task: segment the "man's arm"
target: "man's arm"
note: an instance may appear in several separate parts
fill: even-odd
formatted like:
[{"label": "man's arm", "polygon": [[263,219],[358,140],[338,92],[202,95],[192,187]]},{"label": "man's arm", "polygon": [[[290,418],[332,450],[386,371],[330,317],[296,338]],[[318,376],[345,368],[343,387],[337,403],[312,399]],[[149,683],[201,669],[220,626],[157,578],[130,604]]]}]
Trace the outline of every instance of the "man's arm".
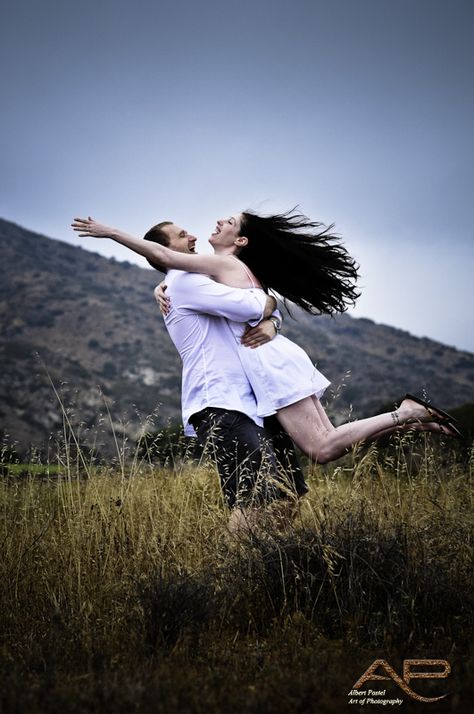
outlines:
[{"label": "man's arm", "polygon": [[181,312],[185,311],[220,316],[236,322],[248,322],[255,325],[274,311],[276,306],[276,301],[272,296],[268,296],[260,289],[247,289],[233,288],[216,282],[206,276],[188,273],[183,273],[173,284],[173,300],[174,308]]},{"label": "man's arm", "polygon": [[[248,326],[241,339],[241,343],[245,346],[253,349],[269,342],[279,333],[272,318],[275,318],[281,322],[282,317],[278,309],[273,311],[271,316],[265,318],[254,327]],[[162,281],[159,285],[157,285],[154,291],[155,298],[163,316],[165,316],[169,313],[170,305],[170,299],[166,293],[167,288],[166,281]]]}]

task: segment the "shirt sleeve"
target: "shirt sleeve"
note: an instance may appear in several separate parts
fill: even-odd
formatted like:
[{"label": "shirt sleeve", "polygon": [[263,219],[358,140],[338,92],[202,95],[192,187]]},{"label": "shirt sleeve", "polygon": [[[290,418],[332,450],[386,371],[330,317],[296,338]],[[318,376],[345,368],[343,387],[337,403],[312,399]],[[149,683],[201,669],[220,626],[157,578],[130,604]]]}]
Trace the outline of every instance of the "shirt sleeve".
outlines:
[{"label": "shirt sleeve", "polygon": [[[253,320],[250,319],[246,321],[249,323],[250,327],[254,327],[258,325],[259,323],[263,318],[264,317],[260,317],[260,318]],[[282,322],[283,320],[282,315],[279,309],[278,308],[273,311],[272,316],[276,317]]]},{"label": "shirt sleeve", "polygon": [[181,313],[185,312],[202,313],[223,317],[236,322],[253,322],[258,323],[263,317],[267,296],[261,289],[255,288],[242,289],[230,287],[216,282],[207,276],[195,273],[184,273],[181,277],[173,283],[171,299],[178,306],[177,311]]}]

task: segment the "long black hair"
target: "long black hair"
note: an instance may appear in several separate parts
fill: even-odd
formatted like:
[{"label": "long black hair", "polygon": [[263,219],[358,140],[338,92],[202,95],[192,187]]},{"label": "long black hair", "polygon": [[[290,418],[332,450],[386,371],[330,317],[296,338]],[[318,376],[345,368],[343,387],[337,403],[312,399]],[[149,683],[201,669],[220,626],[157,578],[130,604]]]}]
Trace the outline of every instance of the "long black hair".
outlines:
[{"label": "long black hair", "polygon": [[334,226],[325,227],[322,223],[310,221],[306,216],[296,212],[297,207],[285,213],[267,216],[260,216],[250,211],[243,211],[240,235],[248,238],[248,244],[241,249],[238,256],[252,271],[266,289],[272,289],[285,298],[313,314],[344,312],[349,306],[354,304],[360,294],[355,288],[359,266],[342,245],[338,236],[330,232]]}]

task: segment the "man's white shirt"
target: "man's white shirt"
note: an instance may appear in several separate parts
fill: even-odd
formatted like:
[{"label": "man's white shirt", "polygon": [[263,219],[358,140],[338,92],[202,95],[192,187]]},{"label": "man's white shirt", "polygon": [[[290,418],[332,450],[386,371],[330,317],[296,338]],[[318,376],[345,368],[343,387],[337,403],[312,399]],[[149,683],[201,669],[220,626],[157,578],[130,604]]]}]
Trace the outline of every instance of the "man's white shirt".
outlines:
[{"label": "man's white shirt", "polygon": [[167,293],[171,301],[170,311],[165,318],[165,323],[171,338],[181,357],[183,365],[182,384],[182,415],[186,435],[193,436],[195,432],[188,420],[192,415],[209,406],[245,413],[260,427],[263,421],[257,416],[255,397],[239,358],[236,339],[227,321],[256,324],[263,318],[266,301],[266,296],[261,289],[236,289],[217,283],[207,276],[170,269],[166,277]]}]

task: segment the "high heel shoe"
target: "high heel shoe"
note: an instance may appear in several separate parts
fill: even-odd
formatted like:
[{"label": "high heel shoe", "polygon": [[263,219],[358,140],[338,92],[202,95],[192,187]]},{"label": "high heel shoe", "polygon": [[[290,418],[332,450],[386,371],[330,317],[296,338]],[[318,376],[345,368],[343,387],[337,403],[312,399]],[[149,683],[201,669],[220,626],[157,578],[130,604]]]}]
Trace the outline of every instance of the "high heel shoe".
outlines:
[{"label": "high heel shoe", "polygon": [[[448,421],[443,421],[440,426],[442,433],[462,441],[464,437],[462,433],[452,422]],[[444,431],[447,429],[448,431]]]},{"label": "high heel shoe", "polygon": [[403,399],[409,399],[419,404],[424,407],[433,420],[439,423],[445,423],[449,422],[450,427],[454,425],[452,423],[457,421],[456,418],[444,411],[411,394],[407,393]]}]

